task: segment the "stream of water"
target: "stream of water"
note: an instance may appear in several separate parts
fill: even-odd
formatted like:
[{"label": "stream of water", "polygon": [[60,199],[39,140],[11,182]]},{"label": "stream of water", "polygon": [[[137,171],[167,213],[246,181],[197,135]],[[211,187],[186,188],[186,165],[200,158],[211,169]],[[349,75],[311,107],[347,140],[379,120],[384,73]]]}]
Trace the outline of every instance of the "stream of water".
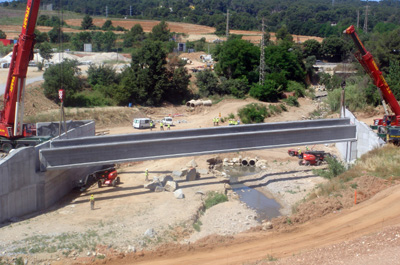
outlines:
[{"label": "stream of water", "polygon": [[230,184],[232,188],[238,195],[241,201],[245,203],[248,207],[256,211],[257,215],[257,220],[261,221],[265,219],[270,219],[281,215],[279,211],[281,207],[274,199],[268,198],[265,194],[261,192],[256,189],[251,188],[245,185],[240,182],[240,178],[244,176],[254,175],[260,172],[260,170],[254,167],[222,167],[221,170],[227,174],[230,178]]}]

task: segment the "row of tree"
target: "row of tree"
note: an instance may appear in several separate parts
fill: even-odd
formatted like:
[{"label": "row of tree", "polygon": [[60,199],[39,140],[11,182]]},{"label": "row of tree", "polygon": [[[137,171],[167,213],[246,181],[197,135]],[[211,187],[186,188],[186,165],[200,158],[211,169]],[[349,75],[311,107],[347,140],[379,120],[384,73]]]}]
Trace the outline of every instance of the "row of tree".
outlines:
[{"label": "row of tree", "polygon": [[[355,0],[300,0],[296,1],[290,0],[249,0],[245,1],[233,0],[191,0],[187,1],[173,0],[154,0],[150,1],[140,0],[131,1],[125,0],[93,0],[81,1],[75,0],[64,2],[62,8],[59,1],[51,0],[41,0],[45,4],[53,4],[54,9],[61,9],[96,16],[105,16],[107,11],[108,16],[121,17],[129,17],[147,19],[155,19],[186,22],[216,27],[224,31],[227,9],[230,13],[230,29],[255,30],[260,28],[262,18],[265,18],[267,25],[271,31],[276,31],[285,24],[291,34],[314,35],[324,37],[340,34],[341,29],[359,21],[360,25],[364,25],[364,21],[368,12],[368,28],[371,32],[379,22],[391,23],[396,26],[400,25],[400,2],[396,0],[384,0],[377,2],[372,1],[368,2]],[[11,6],[24,6],[24,1],[12,1]],[[5,2],[2,6],[11,4]],[[370,6],[367,10],[366,5]]]}]

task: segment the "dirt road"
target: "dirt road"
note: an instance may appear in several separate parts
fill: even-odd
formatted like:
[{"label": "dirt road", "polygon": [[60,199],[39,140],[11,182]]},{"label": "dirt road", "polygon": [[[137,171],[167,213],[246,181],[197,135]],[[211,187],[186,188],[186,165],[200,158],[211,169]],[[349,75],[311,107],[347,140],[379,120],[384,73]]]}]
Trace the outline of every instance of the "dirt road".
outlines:
[{"label": "dirt road", "polygon": [[[172,251],[161,257],[156,257],[152,254],[147,257],[146,253],[142,258],[135,261],[135,264],[163,264],[161,265],[172,264],[254,264],[248,263],[263,260],[268,260],[266,256],[277,258],[281,258],[295,255],[298,260],[300,256],[299,253],[303,253],[315,248],[323,247],[341,242],[345,240],[349,241],[371,233],[375,233],[388,226],[398,226],[400,223],[400,212],[395,209],[400,209],[400,186],[395,186],[380,193],[372,199],[347,210],[333,214],[331,214],[319,219],[299,226],[290,233],[271,233],[267,232],[249,233],[240,234],[228,245],[223,245],[219,246],[211,245],[200,246],[196,245],[186,251],[180,252]],[[135,258],[129,256],[124,259],[118,259],[107,262],[107,264],[131,264]],[[387,264],[384,257],[380,257],[376,264]],[[340,259],[347,256],[342,253],[343,256],[334,258]],[[396,243],[400,244],[400,237]],[[315,264],[308,260],[309,264]]]}]

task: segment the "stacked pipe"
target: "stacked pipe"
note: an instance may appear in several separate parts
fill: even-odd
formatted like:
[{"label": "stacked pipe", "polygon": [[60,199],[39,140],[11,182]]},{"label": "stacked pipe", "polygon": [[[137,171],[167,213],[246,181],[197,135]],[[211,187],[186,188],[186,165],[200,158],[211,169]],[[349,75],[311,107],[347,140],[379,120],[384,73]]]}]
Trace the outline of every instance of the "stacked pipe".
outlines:
[{"label": "stacked pipe", "polygon": [[212,101],[210,100],[191,100],[186,103],[186,106],[191,107],[206,106],[210,106],[212,105]]}]

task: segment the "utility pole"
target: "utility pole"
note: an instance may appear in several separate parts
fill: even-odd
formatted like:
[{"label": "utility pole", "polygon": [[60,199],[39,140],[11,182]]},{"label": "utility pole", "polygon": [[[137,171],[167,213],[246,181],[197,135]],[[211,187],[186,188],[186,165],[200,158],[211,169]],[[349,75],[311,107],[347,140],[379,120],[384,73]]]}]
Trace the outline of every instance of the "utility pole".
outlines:
[{"label": "utility pole", "polygon": [[264,85],[265,73],[265,36],[264,21],[264,17],[262,20],[262,32],[261,47],[260,62],[259,79],[259,83],[260,85]]},{"label": "utility pole", "polygon": [[366,32],[368,32],[368,7],[369,7],[367,4],[366,9],[365,18],[364,22],[364,26],[363,30]]},{"label": "utility pole", "polygon": [[106,6],[106,17],[108,17],[108,6]]},{"label": "utility pole", "polygon": [[130,17],[132,17],[132,6],[130,6]]},{"label": "utility pole", "polygon": [[334,7],[334,0],[332,0],[332,7]]},{"label": "utility pole", "polygon": [[229,9],[227,9],[227,14],[226,29],[226,37],[228,41],[229,33]]},{"label": "utility pole", "polygon": [[357,30],[359,27],[359,15],[360,17],[359,8],[357,11]]}]

